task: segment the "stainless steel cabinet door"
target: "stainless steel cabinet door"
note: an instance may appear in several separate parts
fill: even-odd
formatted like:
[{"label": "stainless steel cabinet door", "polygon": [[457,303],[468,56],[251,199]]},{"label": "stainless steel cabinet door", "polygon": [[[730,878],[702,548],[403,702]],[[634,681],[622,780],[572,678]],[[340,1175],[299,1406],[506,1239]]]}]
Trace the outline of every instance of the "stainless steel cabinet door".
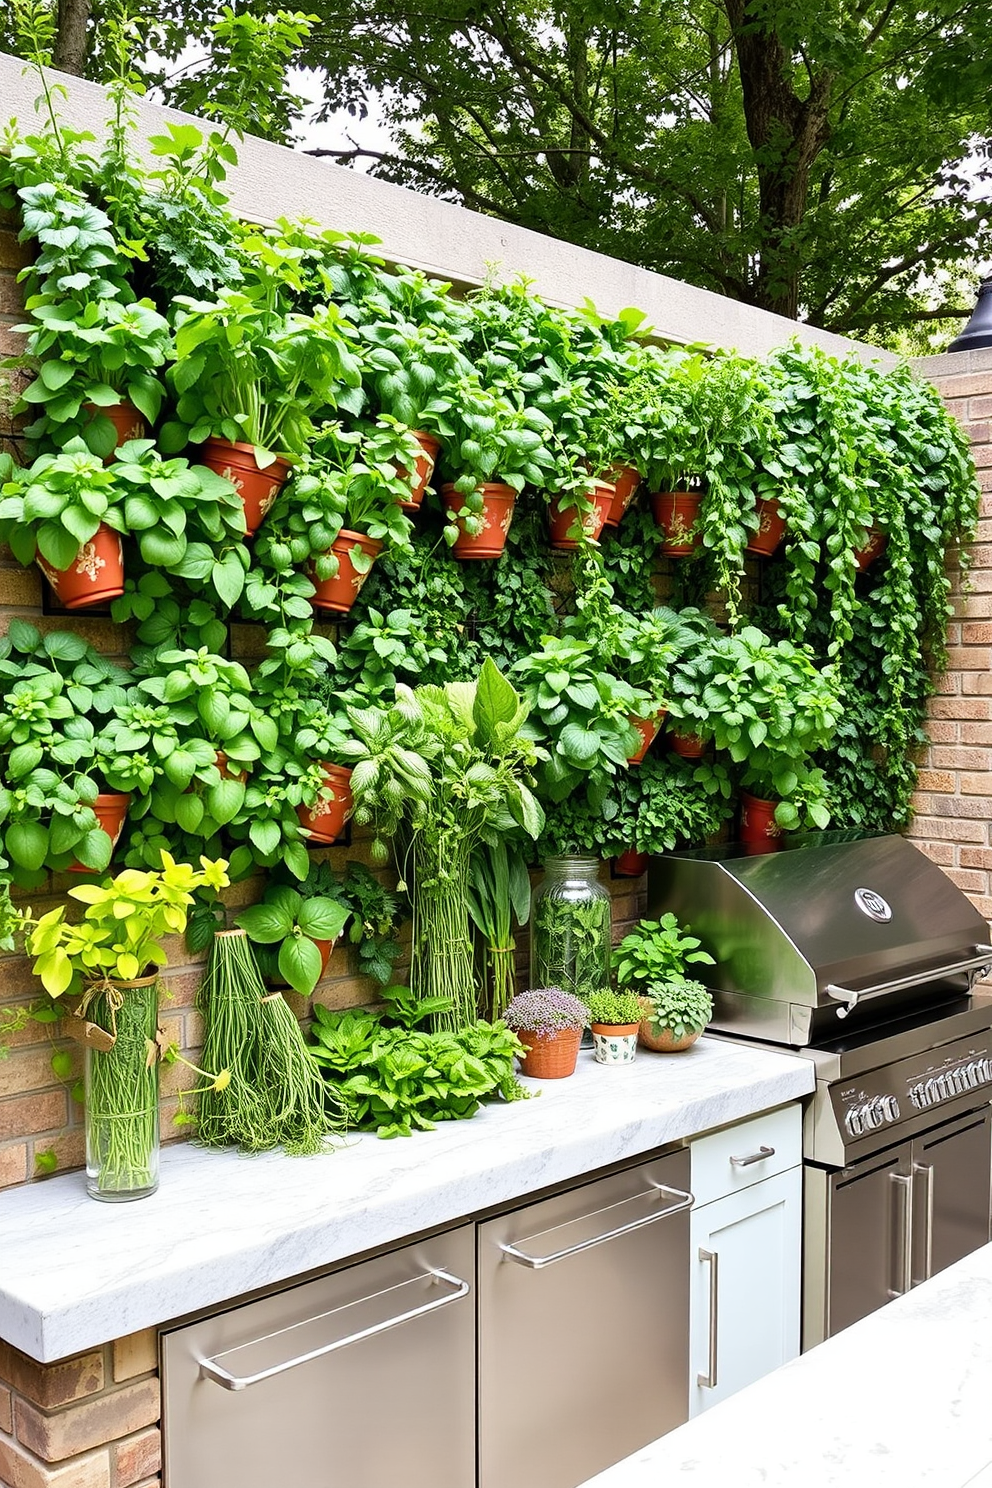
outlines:
[{"label": "stainless steel cabinet door", "polygon": [[[894,1296],[908,1290],[911,1283],[909,1258],[912,1190],[909,1144],[903,1145],[878,1158],[829,1175],[828,1233],[817,1247],[816,1236],[808,1233],[806,1264],[811,1265],[811,1247],[825,1254],[828,1273],[827,1304],[827,1337],[883,1306]],[[804,1347],[817,1340],[804,1333]]]},{"label": "stainless steel cabinet door", "polygon": [[990,1172],[992,1165],[992,1119],[987,1107],[913,1140],[914,1235],[913,1282],[917,1284],[989,1242]]},{"label": "stainless steel cabinet door", "polygon": [[491,1220],[479,1227],[479,1488],[572,1488],[687,1419],[689,1220],[689,1152],[680,1152]]},{"label": "stainless steel cabinet door", "polygon": [[474,1226],[468,1226],[173,1331],[163,1339],[165,1479],[170,1488],[429,1488],[471,1488],[475,1480],[475,1391]]}]

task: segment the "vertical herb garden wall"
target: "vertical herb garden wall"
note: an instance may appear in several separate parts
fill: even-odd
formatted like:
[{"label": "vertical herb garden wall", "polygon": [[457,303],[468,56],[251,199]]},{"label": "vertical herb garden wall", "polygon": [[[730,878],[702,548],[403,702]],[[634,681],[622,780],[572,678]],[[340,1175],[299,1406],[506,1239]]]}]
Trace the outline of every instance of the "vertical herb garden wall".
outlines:
[{"label": "vertical herb garden wall", "polygon": [[[312,845],[336,840],[350,815],[374,832],[374,853],[421,889],[412,975],[422,996],[444,991],[474,1008],[473,949],[445,917],[452,892],[469,904],[498,1010],[513,915],[526,913],[526,868],[551,855],[657,853],[729,830],[740,800],[769,804],[771,832],[827,825],[892,829],[906,825],[927,696],[944,654],[947,546],[968,540],[978,505],[967,443],[930,385],[793,345],[763,360],[655,344],[636,310],[613,319],[545,306],[521,280],[460,296],[420,273],[381,263],[372,240],[286,222],[261,231],[227,212],[222,180],[235,155],[228,134],[169,124],[140,166],[123,86],[105,145],[67,131],[50,109],[34,133],[10,137],[0,170],[4,203],[18,209],[33,259],[24,273],[26,464],[4,463],[0,535],[23,565],[37,563],[67,611],[104,607],[135,636],[128,669],[111,665],[72,634],[14,622],[0,646],[0,874],[28,889],[54,870],[224,858],[234,881],[263,870],[291,921]],[[309,950],[285,979],[305,991],[320,973]],[[251,661],[231,657],[233,626],[255,628]],[[192,925],[215,923],[209,900]]]}]

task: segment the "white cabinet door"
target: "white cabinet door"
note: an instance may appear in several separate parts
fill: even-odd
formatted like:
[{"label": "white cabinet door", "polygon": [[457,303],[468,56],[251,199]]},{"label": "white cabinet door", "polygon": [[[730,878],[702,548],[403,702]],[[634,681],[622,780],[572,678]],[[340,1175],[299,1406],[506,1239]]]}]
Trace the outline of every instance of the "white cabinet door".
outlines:
[{"label": "white cabinet door", "polygon": [[690,1352],[690,1414],[694,1416],[798,1355],[800,1342],[801,1169],[794,1168],[691,1211]]}]

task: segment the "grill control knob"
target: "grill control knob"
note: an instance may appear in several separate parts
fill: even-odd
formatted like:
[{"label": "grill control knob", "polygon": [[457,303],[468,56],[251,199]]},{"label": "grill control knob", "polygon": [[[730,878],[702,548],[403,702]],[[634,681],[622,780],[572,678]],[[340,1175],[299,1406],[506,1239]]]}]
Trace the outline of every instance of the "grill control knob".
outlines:
[{"label": "grill control knob", "polygon": [[950,1092],[946,1074],[941,1074],[927,1081],[925,1088],[928,1098],[928,1104],[933,1104],[947,1099]]},{"label": "grill control knob", "polygon": [[879,1128],[884,1124],[885,1118],[882,1109],[882,1101],[878,1098],[874,1098],[862,1109],[866,1128],[874,1130]]},{"label": "grill control knob", "polygon": [[910,1089],[909,1094],[912,1105],[917,1109],[923,1109],[927,1104],[923,1083],[919,1082]]},{"label": "grill control knob", "polygon": [[977,1061],[970,1061],[963,1066],[961,1072],[965,1088],[969,1090],[974,1089],[981,1083],[981,1076],[979,1070],[979,1065]]},{"label": "grill control knob", "polygon": [[899,1120],[901,1114],[898,1101],[893,1095],[887,1095],[881,1098],[882,1109],[885,1120],[892,1122]]},{"label": "grill control knob", "polygon": [[977,1084],[989,1083],[992,1078],[992,1064],[988,1058],[982,1058],[975,1061],[972,1067],[975,1072]]},{"label": "grill control knob", "polygon": [[859,1137],[863,1135],[865,1130],[864,1115],[864,1108],[855,1107],[848,1110],[845,1116],[845,1124],[849,1133],[853,1137]]}]

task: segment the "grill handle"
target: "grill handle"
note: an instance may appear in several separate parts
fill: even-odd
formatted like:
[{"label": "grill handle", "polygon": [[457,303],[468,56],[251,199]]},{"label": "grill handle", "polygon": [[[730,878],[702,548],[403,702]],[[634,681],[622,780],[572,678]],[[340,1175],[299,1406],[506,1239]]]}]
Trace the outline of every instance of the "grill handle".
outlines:
[{"label": "grill handle", "polygon": [[886,993],[910,988],[943,976],[972,971],[987,970],[992,963],[992,946],[981,945],[973,947],[973,954],[965,959],[934,968],[930,968],[876,984],[864,989],[856,989],[829,983],[824,990],[828,995],[845,1005],[837,1008],[837,1018],[845,1019],[861,1000],[873,998]]}]

